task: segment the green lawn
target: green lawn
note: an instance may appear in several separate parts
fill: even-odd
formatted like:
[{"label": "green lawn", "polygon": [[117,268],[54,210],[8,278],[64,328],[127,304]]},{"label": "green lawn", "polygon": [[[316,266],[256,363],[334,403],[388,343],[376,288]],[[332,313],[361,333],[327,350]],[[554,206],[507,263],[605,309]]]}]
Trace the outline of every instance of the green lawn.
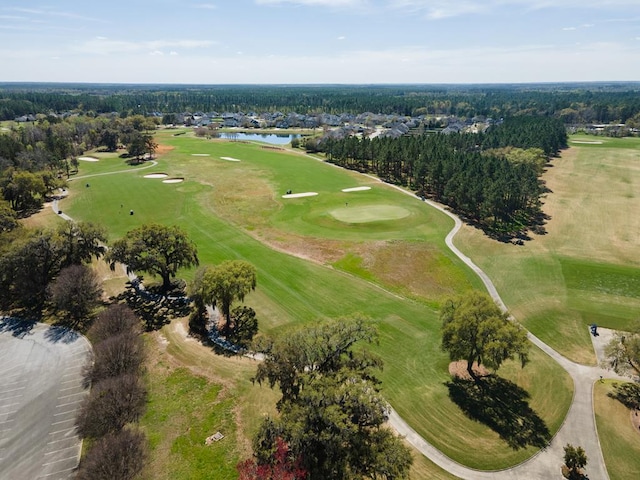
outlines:
[{"label": "green lawn", "polygon": [[[640,260],[637,254],[640,249],[640,198],[637,194],[640,187],[640,170],[637,166],[640,149],[640,138],[619,139],[581,135],[569,137],[571,148],[552,161],[552,165],[543,176],[550,190],[544,201],[543,211],[549,216],[545,235],[535,235],[522,246],[492,241],[473,228],[465,226],[455,242],[492,278],[509,309],[529,329],[544,341],[573,360],[589,364],[596,363],[587,326],[592,323],[615,329],[628,329],[635,318],[640,307]],[[603,142],[597,145],[574,142]]]},{"label": "green lawn", "polygon": [[594,396],[596,420],[599,438],[608,472],[611,480],[634,480],[640,478],[640,431],[633,427],[630,417],[631,411],[615,399],[607,397],[607,393],[612,390],[612,381],[595,384]]},{"label": "green lawn", "polygon": [[[522,461],[533,453],[532,449],[513,451],[489,429],[463,416],[448,397],[446,387],[448,358],[439,348],[440,339],[437,306],[444,296],[480,286],[479,279],[445,248],[443,240],[453,221],[421,202],[374,181],[301,156],[279,152],[244,143],[210,141],[184,136],[174,137],[164,131],[158,140],[175,148],[160,158],[158,167],[125,173],[99,176],[70,182],[72,197],[64,201],[63,210],[74,218],[99,222],[108,227],[111,240],[119,237],[130,229],[144,223],[180,224],[198,245],[201,264],[216,263],[226,259],[241,258],[252,262],[258,270],[258,289],[245,300],[258,311],[261,331],[276,335],[297,324],[361,313],[372,319],[380,329],[380,344],[374,348],[384,358],[383,393],[395,408],[423,436],[454,459],[472,467],[492,469],[505,467]],[[531,364],[522,371],[508,365],[503,372],[528,390],[532,397],[531,404],[553,430],[559,426],[571,400],[571,385],[565,373],[545,356],[534,351]],[[347,224],[332,217],[330,212],[348,203],[348,208],[392,205],[410,212],[404,219]],[[116,157],[81,166],[80,175],[123,170],[123,160]],[[277,251],[266,244],[288,251],[297,244],[303,257],[312,249],[329,251],[325,261],[310,261]],[[161,180],[143,178],[144,173],[161,172],[186,179],[182,184],[164,184]],[[319,196],[287,200],[280,198],[289,188],[295,192],[316,191]],[[342,188],[371,185],[371,191],[343,193]],[[405,276],[416,288],[404,292]],[[220,157],[236,158],[241,162],[227,162]],[[188,279],[193,272],[180,272]]]},{"label": "green lawn", "polygon": [[[146,413],[140,423],[148,438],[153,461],[146,471],[146,476],[151,479],[178,479],[193,480],[215,478],[220,480],[238,478],[235,466],[240,459],[236,444],[236,427],[233,410],[236,400],[227,392],[223,394],[221,385],[210,382],[204,377],[195,375],[183,368],[173,370],[161,364],[155,366],[148,378],[150,395]],[[209,446],[205,445],[205,439],[219,431],[225,435],[224,439]]]}]

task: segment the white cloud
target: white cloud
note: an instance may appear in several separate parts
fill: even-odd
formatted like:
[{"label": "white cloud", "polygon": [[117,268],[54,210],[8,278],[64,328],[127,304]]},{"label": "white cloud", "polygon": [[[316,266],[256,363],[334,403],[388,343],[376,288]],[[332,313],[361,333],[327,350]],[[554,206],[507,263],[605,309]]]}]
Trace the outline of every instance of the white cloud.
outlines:
[{"label": "white cloud", "polygon": [[340,36],[336,38],[338,39],[336,40],[340,40],[341,41],[346,39],[346,36]]},{"label": "white cloud", "polygon": [[548,0],[462,0],[458,1],[444,0],[386,0],[391,8],[413,12],[424,12],[426,17],[434,20],[475,13],[486,13],[494,10],[508,8],[519,8],[523,11],[564,8],[595,9],[618,7],[638,7],[638,0],[558,0],[554,1]]},{"label": "white cloud", "polygon": [[170,51],[169,55],[172,56],[177,56],[179,55],[178,52],[174,51]]},{"label": "white cloud", "polygon": [[27,14],[33,16],[50,17],[65,18],[75,20],[104,23],[105,21],[101,19],[80,15],[73,12],[60,11],[50,8],[36,9],[30,8],[12,7],[5,10]]},{"label": "white cloud", "polygon": [[367,0],[256,0],[257,5],[270,5],[289,4],[305,6],[336,7],[358,7],[363,6],[369,3]]},{"label": "white cloud", "polygon": [[130,41],[110,40],[103,37],[97,37],[96,39],[90,40],[79,46],[73,48],[75,52],[104,55],[126,53],[132,53],[148,51],[156,55],[165,48],[179,48],[190,49],[205,48],[214,45],[215,42],[202,40],[183,40],[173,41],[161,40],[137,42]]},{"label": "white cloud", "polygon": [[[232,52],[222,56],[219,52],[198,50],[187,56],[175,56],[171,58],[172,68],[166,69],[167,57],[158,55],[121,55],[106,57],[91,55],[78,58],[66,55],[55,61],[50,58],[60,53],[50,51],[45,55],[41,48],[23,52],[13,48],[0,49],[5,81],[26,81],[42,78],[45,73],[48,81],[65,81],[143,83],[185,83],[187,72],[198,71],[202,78],[215,78],[217,83],[428,83],[494,83],[629,80],[640,78],[640,55],[636,46],[620,43],[593,43],[580,46],[530,45],[524,47],[432,49],[422,46],[402,46],[385,50],[357,50],[321,55],[257,55],[250,53],[240,56]],[[25,58],[32,58],[37,61],[24,62]]]},{"label": "white cloud", "polygon": [[200,4],[196,4],[195,3],[194,8],[203,9],[214,10],[218,8],[217,5],[209,3],[202,3]]},{"label": "white cloud", "polygon": [[155,50],[149,53],[152,56],[163,56],[164,54],[165,53],[159,50]]},{"label": "white cloud", "polygon": [[27,17],[14,15],[0,15],[0,20],[5,20],[16,21],[27,20]]},{"label": "white cloud", "polygon": [[564,31],[574,31],[578,29],[575,27],[565,27],[561,29]]}]

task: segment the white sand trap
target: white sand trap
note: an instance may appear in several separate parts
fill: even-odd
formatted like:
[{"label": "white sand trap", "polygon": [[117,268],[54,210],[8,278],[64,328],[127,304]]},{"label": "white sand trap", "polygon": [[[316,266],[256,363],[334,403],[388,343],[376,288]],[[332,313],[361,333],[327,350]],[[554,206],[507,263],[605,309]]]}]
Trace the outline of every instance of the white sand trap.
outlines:
[{"label": "white sand trap", "polygon": [[601,141],[587,141],[571,140],[571,143],[582,144],[584,144],[599,145],[604,143]]},{"label": "white sand trap", "polygon": [[193,156],[207,157],[211,155],[209,154],[190,154]]},{"label": "white sand trap", "polygon": [[82,157],[78,157],[78,160],[82,161],[91,162],[98,162],[99,160],[98,158],[92,157],[84,156]]},{"label": "white sand trap", "polygon": [[168,178],[168,179],[161,181],[164,183],[171,184],[176,183],[180,183],[184,181],[184,179],[182,178]]},{"label": "white sand trap", "polygon": [[240,162],[241,160],[230,157],[219,157],[223,160],[235,162]]},{"label": "white sand trap", "polygon": [[342,192],[353,192],[370,190],[372,188],[368,186],[360,186],[362,187],[357,187],[342,189]]},{"label": "white sand trap", "polygon": [[150,174],[144,175],[144,178],[155,179],[165,178],[169,176],[165,173],[152,173]]},{"label": "white sand trap", "polygon": [[297,198],[315,196],[319,194],[316,192],[302,192],[304,193],[288,194],[282,195],[282,198]]}]

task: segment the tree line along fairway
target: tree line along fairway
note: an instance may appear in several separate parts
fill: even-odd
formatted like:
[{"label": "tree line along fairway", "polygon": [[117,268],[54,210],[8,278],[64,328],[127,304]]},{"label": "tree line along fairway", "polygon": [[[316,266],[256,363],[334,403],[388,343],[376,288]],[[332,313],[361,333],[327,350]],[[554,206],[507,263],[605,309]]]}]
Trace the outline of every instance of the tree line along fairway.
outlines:
[{"label": "tree line along fairway", "polygon": [[[71,182],[72,195],[63,208],[74,218],[104,223],[114,240],[139,224],[154,222],[181,225],[198,246],[201,264],[239,258],[253,263],[258,271],[258,288],[246,300],[257,310],[262,332],[280,334],[294,325],[363,312],[380,327],[380,343],[376,350],[386,362],[382,376],[384,396],[427,439],[457,461],[479,468],[501,468],[518,462],[534,453],[532,448],[516,451],[505,449],[504,444],[491,430],[464,417],[449,399],[443,384],[448,378],[446,355],[439,348],[438,304],[447,294],[481,286],[476,277],[445,249],[443,240],[451,226],[451,220],[417,200],[382,186],[366,192],[344,193],[339,190],[366,182],[360,177],[308,158],[236,142],[208,141],[185,136],[173,137],[163,132],[157,136],[158,142],[174,148],[161,156],[153,170],[186,179],[181,184],[169,185],[143,178],[144,171],[92,177],[90,189],[83,182]],[[402,290],[389,273],[376,269],[371,281],[324,266],[332,261],[311,262],[279,252],[264,245],[280,238],[280,247],[303,241],[345,256],[350,253],[390,265],[405,252],[418,252],[419,258],[406,257],[409,264],[427,257],[433,271],[411,271],[417,280],[424,278],[430,289],[410,299],[381,289]],[[532,404],[553,431],[558,428],[571,400],[571,389],[562,370],[545,356],[535,354],[532,363],[523,371],[508,365],[500,372],[525,384],[532,397]],[[327,213],[346,204],[349,208],[368,205],[395,205],[412,213],[403,219],[362,223],[350,229]],[[318,196],[306,199],[278,200],[286,190],[319,192]],[[92,172],[118,168],[111,163],[91,163]],[[121,214],[121,206],[134,205],[135,215]],[[216,162],[215,157],[242,158],[242,162]],[[209,153],[211,157],[193,157],[193,153]],[[552,405],[547,392],[554,392]],[[390,250],[395,256],[383,258]],[[189,279],[190,271],[180,274]],[[364,262],[360,268],[372,268]]]},{"label": "tree line along fairway", "polygon": [[[543,209],[548,216],[545,235],[535,236],[521,247],[491,241],[470,227],[464,227],[456,242],[494,281],[511,311],[531,332],[574,361],[595,364],[595,358],[589,337],[588,326],[593,323],[609,328],[626,330],[631,327],[640,306],[640,263],[637,256],[640,246],[640,198],[637,194],[640,177],[637,162],[640,138],[616,138],[576,135],[569,138],[571,147],[556,158],[543,176],[551,192],[545,197]],[[571,140],[591,141],[595,138],[603,144],[572,143]]]}]

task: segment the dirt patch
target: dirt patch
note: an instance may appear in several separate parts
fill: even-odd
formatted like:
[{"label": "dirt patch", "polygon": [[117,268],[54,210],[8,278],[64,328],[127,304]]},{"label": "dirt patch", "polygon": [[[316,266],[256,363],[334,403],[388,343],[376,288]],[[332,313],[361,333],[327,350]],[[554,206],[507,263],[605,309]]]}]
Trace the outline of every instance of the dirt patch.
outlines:
[{"label": "dirt patch", "polygon": [[182,322],[178,321],[176,321],[172,323],[173,331],[181,337],[184,341],[189,342],[194,342],[198,343],[194,338],[190,337],[187,330],[185,326]]},{"label": "dirt patch", "polygon": [[344,254],[345,249],[347,245],[343,242],[335,240],[314,238],[288,233],[284,236],[282,232],[271,230],[262,230],[260,234],[255,236],[261,242],[275,250],[317,263],[322,264],[330,264],[339,260]]},{"label": "dirt patch", "polygon": [[[458,361],[454,362],[451,362],[448,369],[451,376],[454,377],[460,378],[464,380],[470,380],[472,379],[467,370],[467,365],[466,361]],[[482,365],[478,365],[475,361],[471,368],[477,376],[487,376],[490,372]]]},{"label": "dirt patch", "polygon": [[156,149],[155,152],[155,156],[157,157],[165,154],[173,150],[174,150],[175,147],[164,144],[159,144]]}]

